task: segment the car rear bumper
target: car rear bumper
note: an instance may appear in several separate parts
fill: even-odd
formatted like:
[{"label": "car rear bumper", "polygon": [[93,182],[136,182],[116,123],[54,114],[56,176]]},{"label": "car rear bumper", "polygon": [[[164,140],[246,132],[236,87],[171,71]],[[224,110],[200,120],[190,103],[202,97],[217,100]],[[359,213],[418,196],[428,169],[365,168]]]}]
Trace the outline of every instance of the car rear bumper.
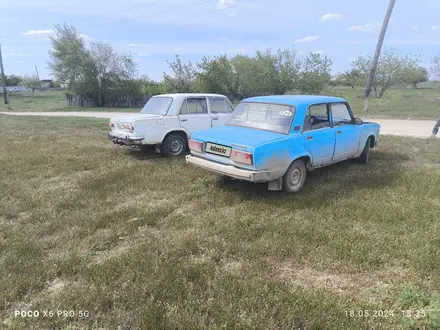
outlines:
[{"label": "car rear bumper", "polygon": [[123,136],[119,134],[113,134],[112,132],[108,132],[108,137],[114,144],[125,145],[142,145],[142,141],[146,138],[142,137],[134,137],[127,135]]},{"label": "car rear bumper", "polygon": [[215,162],[191,155],[186,155],[186,162],[217,173],[238,179],[253,182],[267,182],[273,180],[273,174],[269,171],[255,171],[240,169],[230,165],[220,164]]}]

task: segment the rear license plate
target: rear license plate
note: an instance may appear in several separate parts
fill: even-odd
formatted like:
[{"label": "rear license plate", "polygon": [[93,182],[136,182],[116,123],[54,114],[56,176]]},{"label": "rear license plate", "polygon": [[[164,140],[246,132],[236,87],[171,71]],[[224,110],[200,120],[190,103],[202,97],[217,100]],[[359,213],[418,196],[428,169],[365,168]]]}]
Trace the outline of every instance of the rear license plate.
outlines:
[{"label": "rear license plate", "polygon": [[216,144],[210,143],[209,142],[206,144],[205,151],[205,152],[223,156],[228,157],[230,156],[231,152],[231,147],[228,147]]}]

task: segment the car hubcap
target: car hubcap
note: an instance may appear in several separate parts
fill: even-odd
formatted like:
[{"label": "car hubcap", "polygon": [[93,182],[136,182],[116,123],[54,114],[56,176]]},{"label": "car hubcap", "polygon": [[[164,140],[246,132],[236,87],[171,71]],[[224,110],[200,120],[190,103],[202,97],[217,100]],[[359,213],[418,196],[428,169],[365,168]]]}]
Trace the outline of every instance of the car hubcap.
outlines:
[{"label": "car hubcap", "polygon": [[183,149],[183,145],[181,141],[177,139],[173,140],[172,140],[170,144],[170,150],[172,154],[180,154]]},{"label": "car hubcap", "polygon": [[297,168],[294,168],[291,173],[289,182],[292,188],[294,188],[298,186],[300,184],[302,175],[301,170]]}]

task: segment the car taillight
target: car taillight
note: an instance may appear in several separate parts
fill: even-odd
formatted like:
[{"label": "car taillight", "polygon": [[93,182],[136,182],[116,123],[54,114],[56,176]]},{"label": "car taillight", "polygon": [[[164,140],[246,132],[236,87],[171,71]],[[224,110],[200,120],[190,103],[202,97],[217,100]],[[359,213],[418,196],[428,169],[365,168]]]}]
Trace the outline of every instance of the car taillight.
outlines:
[{"label": "car taillight", "polygon": [[202,152],[202,142],[197,141],[193,140],[189,140],[189,149],[197,152]]},{"label": "car taillight", "polygon": [[235,150],[232,150],[230,158],[235,162],[252,165],[253,163],[253,157],[252,153]]},{"label": "car taillight", "polygon": [[134,125],[130,124],[126,124],[125,126],[125,130],[126,129],[129,131],[134,131]]}]

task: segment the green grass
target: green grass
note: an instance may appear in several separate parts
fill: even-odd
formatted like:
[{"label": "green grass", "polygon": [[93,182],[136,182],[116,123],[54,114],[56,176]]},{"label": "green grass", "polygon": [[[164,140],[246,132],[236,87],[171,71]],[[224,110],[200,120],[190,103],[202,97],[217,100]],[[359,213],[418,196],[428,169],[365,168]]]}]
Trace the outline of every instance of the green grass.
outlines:
[{"label": "green grass", "polygon": [[440,89],[395,89],[386,91],[382,98],[378,99],[371,97],[368,113],[364,112],[364,98],[362,89],[340,88],[335,88],[328,91],[327,94],[345,98],[351,106],[356,116],[363,117],[369,116],[379,118],[381,117],[386,118],[393,117],[397,118],[426,119],[432,119],[440,117]]},{"label": "green grass", "polygon": [[[378,150],[372,151],[370,163],[365,166],[347,162],[313,172],[302,191],[297,196],[267,191],[267,186],[240,182],[222,183],[216,175],[186,164],[183,158],[164,159],[154,154],[114,146],[106,138],[107,122],[103,120],[8,117],[0,116],[0,134],[3,141],[0,151],[0,318],[8,329],[372,329],[440,329],[440,218],[440,141],[382,136]],[[14,317],[14,310],[73,310],[76,316],[26,318]],[[402,310],[412,310],[413,317],[404,317]],[[88,311],[89,316],[80,318],[79,311]],[[379,317],[378,310],[387,312]]]},{"label": "green grass", "polygon": [[[10,95],[10,99],[12,111],[21,112],[21,111],[25,112],[68,111],[89,111],[112,112],[139,112],[141,108],[102,108],[80,107],[68,107],[67,104],[65,95],[63,91],[37,91],[33,97],[31,92],[13,93]],[[0,111],[7,111],[7,105],[4,104],[3,98],[3,94],[0,94],[1,99],[0,106]]]},{"label": "green grass", "polygon": [[[326,94],[346,98],[352,107],[356,115],[360,117],[380,117],[387,118],[392,117],[396,118],[429,119],[439,118],[440,112],[440,88],[432,89],[425,88],[415,89],[399,89],[387,91],[381,99],[371,98],[369,112],[365,113],[363,109],[364,105],[363,93],[363,89],[339,88],[334,88],[327,91]],[[97,108],[75,107],[67,107],[64,92],[37,92],[34,97],[29,93],[11,94],[11,102],[13,111],[90,111],[121,112],[140,112],[139,108]],[[0,111],[6,111],[7,108],[3,101],[0,104]],[[238,101],[233,104],[237,105]]]}]

